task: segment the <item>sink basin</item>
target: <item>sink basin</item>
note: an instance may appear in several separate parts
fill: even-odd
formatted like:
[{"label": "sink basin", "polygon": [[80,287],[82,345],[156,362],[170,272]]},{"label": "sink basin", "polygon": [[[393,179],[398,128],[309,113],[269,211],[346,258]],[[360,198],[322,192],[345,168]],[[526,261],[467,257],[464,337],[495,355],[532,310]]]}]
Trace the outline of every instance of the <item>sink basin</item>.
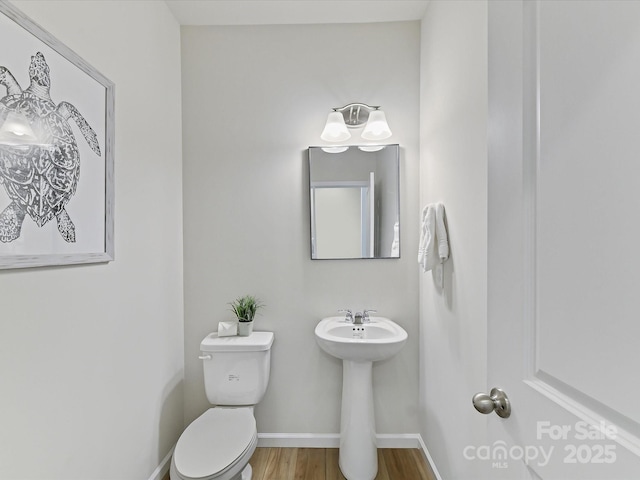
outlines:
[{"label": "sink basin", "polygon": [[342,316],[326,317],[318,323],[315,329],[316,340],[323,350],[333,356],[343,360],[372,362],[386,359],[395,355],[401,350],[406,341],[408,336],[406,331],[390,319],[383,317],[370,317],[370,321],[361,325],[353,324],[347,321]]},{"label": "sink basin", "polygon": [[370,321],[360,325],[345,321],[344,317],[330,317],[320,320],[315,329],[315,336],[320,347],[329,354],[343,360],[343,380],[339,458],[339,465],[344,477],[351,480],[375,480],[378,466],[373,393],[372,370],[374,362],[392,357],[402,349],[408,337],[407,331],[391,320],[384,317],[370,317]]}]

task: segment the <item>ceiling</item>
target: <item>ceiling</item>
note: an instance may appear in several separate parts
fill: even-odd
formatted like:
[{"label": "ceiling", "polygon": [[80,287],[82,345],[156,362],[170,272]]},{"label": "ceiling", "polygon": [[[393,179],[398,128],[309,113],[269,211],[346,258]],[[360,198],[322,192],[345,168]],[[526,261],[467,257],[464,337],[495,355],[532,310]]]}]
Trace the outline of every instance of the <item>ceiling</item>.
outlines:
[{"label": "ceiling", "polygon": [[429,0],[164,0],[181,25],[254,25],[277,24],[359,23],[420,20],[424,15]]}]

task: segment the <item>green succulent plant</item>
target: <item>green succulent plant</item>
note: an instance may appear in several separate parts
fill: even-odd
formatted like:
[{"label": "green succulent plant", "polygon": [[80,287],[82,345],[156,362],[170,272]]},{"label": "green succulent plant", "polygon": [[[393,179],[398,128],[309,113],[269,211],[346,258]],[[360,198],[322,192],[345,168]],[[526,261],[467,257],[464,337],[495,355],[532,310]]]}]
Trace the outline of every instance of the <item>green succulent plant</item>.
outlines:
[{"label": "green succulent plant", "polygon": [[257,311],[264,306],[257,298],[251,295],[247,295],[238,298],[230,303],[231,307],[239,322],[249,322],[253,321]]}]

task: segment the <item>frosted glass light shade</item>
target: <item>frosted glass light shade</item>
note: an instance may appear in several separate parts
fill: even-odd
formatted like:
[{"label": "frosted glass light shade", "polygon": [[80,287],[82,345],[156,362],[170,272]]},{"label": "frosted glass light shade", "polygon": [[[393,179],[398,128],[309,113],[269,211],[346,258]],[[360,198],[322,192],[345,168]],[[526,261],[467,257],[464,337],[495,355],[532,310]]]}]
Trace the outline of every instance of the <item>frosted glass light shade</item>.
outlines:
[{"label": "frosted glass light shade", "polygon": [[370,113],[368,121],[362,133],[362,138],[369,140],[382,140],[390,137],[392,133],[387,123],[385,113],[381,110],[375,110]]},{"label": "frosted glass light shade", "polygon": [[325,127],[321,135],[322,140],[330,142],[337,142],[349,139],[351,136],[346,126],[344,119],[343,114],[339,112],[334,111],[329,114]]}]

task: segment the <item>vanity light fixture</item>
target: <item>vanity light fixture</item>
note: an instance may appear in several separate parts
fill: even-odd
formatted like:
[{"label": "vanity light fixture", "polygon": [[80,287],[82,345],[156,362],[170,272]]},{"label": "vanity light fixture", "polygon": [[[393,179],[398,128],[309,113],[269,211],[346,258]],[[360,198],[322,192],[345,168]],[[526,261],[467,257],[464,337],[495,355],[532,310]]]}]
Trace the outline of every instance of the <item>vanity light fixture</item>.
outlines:
[{"label": "vanity light fixture", "polygon": [[351,135],[347,128],[358,128],[364,125],[364,129],[361,135],[364,139],[371,140],[382,140],[390,137],[392,133],[387,123],[385,115],[379,106],[371,106],[361,103],[351,103],[343,107],[335,108],[329,115],[324,129],[321,135],[322,140],[330,142],[339,142],[349,139]]}]

